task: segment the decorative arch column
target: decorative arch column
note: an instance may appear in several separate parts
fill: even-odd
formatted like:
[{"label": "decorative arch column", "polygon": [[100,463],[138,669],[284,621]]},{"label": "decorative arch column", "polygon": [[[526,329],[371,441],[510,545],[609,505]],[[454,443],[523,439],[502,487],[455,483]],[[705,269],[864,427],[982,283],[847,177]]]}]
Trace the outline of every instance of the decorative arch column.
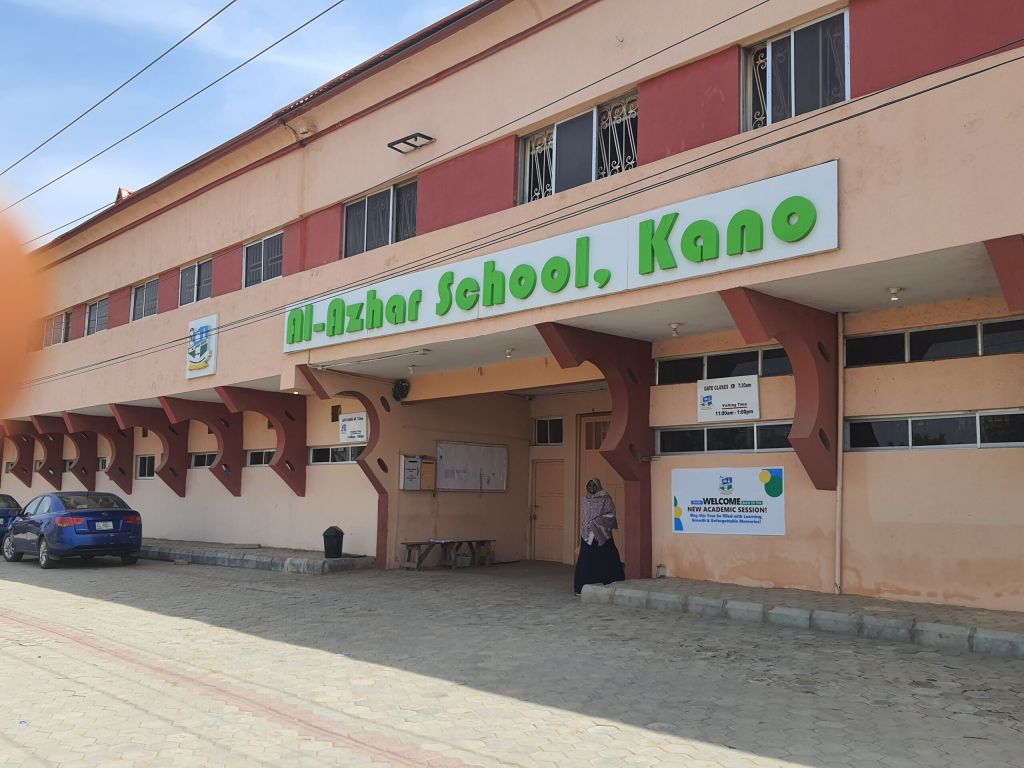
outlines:
[{"label": "decorative arch column", "polygon": [[126,494],[131,495],[133,486],[135,447],[134,449],[134,433],[119,428],[114,417],[98,416],[64,411],[63,417],[69,433],[93,433],[103,436],[110,444],[113,452],[106,471],[107,476]]},{"label": "decorative arch column", "polygon": [[629,530],[624,553],[627,579],[650,578],[652,570],[652,527],[650,458],[654,451],[654,433],[650,426],[650,389],[654,382],[654,366],[650,342],[610,335],[556,323],[543,323],[536,326],[561,368],[577,367],[588,361],[600,370],[608,383],[612,400],[612,416],[608,433],[600,449],[600,453],[624,481],[625,499],[624,519]]},{"label": "decorative arch column", "polygon": [[815,487],[820,490],[836,491],[838,459],[841,449],[838,432],[838,328],[836,315],[745,288],[735,288],[719,292],[746,343],[765,344],[775,340],[781,344],[792,364],[795,386],[795,412],[789,440]]},{"label": "decorative arch column", "polygon": [[1006,237],[985,241],[985,245],[1008,307],[1013,312],[1024,312],[1024,235],[1018,234]]},{"label": "decorative arch column", "polygon": [[305,396],[228,386],[214,388],[230,412],[240,414],[244,411],[257,412],[267,418],[275,429],[277,440],[274,457],[270,466],[298,497],[305,496],[307,455],[306,437],[307,433],[306,403]]},{"label": "decorative arch column", "polygon": [[27,487],[31,487],[32,481],[36,430],[32,424],[28,422],[13,420],[3,420],[3,427],[4,431],[15,447],[16,455],[11,474],[18,478]]},{"label": "decorative arch column", "polygon": [[241,469],[244,464],[243,441],[243,415],[231,413],[223,403],[189,400],[170,397],[159,397],[160,401],[169,424],[184,425],[181,430],[184,434],[187,448],[188,422],[192,420],[205,424],[214,435],[218,446],[216,461],[208,469],[234,497],[241,497]]},{"label": "decorative arch column", "polygon": [[389,505],[398,486],[398,477],[402,468],[389,463],[384,456],[398,456],[397,437],[400,433],[398,414],[398,403],[393,401],[387,384],[346,374],[313,370],[309,365],[301,364],[296,368],[319,399],[326,400],[347,396],[358,401],[366,411],[369,433],[367,444],[357,460],[358,465],[377,493],[377,528],[375,562],[376,568],[385,569],[388,565],[388,553],[394,550],[394,544],[389,541]]},{"label": "decorative arch column", "polygon": [[39,433],[56,434],[67,437],[75,447],[76,457],[68,471],[74,475],[88,491],[95,491],[95,478],[98,466],[96,434],[92,432],[70,433],[63,419],[55,416],[34,416],[30,418]]},{"label": "decorative arch column", "polygon": [[131,430],[137,427],[148,429],[158,436],[161,442],[163,455],[160,465],[155,468],[155,473],[180,497],[186,497],[186,472],[188,465],[188,436],[187,425],[183,428],[172,425],[163,409],[119,404],[110,404],[118,426],[123,430]]}]

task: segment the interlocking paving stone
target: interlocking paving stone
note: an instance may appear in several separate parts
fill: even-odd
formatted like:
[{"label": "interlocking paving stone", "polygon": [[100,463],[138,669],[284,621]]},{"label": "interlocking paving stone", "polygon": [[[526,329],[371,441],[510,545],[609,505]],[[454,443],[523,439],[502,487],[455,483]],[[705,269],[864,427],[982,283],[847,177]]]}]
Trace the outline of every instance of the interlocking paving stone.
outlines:
[{"label": "interlocking paving stone", "polygon": [[[1024,662],[706,616],[582,602],[571,594],[571,570],[539,565],[414,572],[355,572],[321,580],[288,573],[144,561],[132,568],[99,558],[89,564],[67,561],[46,572],[29,562],[0,565],[0,653],[4,657],[5,701],[0,722],[0,765],[309,766],[480,766],[575,766],[847,768],[858,766],[1024,766]],[[725,596],[707,607],[726,610]]]}]

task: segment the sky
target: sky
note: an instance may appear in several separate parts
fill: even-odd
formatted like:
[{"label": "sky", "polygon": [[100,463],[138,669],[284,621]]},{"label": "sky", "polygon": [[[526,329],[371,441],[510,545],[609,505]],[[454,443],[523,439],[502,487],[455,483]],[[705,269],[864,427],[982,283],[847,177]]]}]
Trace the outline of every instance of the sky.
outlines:
[{"label": "sky", "polygon": [[[138,189],[256,124],[277,110],[391,45],[468,4],[469,0],[346,0],[335,9],[210,90],[105,155],[10,210],[26,241],[114,200],[118,188]],[[0,0],[0,171],[101,98],[226,4],[228,0]],[[205,85],[332,4],[334,0],[240,0],[166,58],[51,143],[0,178],[0,208],[41,186]],[[33,243],[38,247],[56,234]]]}]

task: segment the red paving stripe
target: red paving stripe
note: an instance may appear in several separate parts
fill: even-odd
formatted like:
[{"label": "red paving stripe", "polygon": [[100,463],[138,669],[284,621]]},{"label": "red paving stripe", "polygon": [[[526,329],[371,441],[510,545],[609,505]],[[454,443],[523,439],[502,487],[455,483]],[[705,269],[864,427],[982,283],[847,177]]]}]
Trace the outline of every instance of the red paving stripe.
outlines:
[{"label": "red paving stripe", "polygon": [[6,610],[0,611],[0,618],[10,624],[31,630],[37,635],[50,637],[79,648],[86,648],[116,663],[128,663],[169,683],[185,686],[231,706],[295,730],[304,736],[367,756],[374,761],[384,761],[404,766],[440,768],[471,768],[471,764],[408,744],[403,741],[360,728],[345,728],[343,734],[336,719],[322,716],[296,706],[284,706],[280,702],[238,685],[178,671],[164,664],[150,660],[131,649],[82,634],[67,628]]}]

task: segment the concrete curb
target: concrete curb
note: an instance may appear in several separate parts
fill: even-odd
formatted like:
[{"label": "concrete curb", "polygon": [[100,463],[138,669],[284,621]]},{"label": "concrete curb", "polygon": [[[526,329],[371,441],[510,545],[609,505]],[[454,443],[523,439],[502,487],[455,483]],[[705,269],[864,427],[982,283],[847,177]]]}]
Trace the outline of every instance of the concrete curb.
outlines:
[{"label": "concrete curb", "polygon": [[329,559],[309,557],[289,557],[269,555],[258,550],[237,550],[231,549],[217,550],[204,548],[198,549],[169,547],[165,545],[151,545],[144,542],[139,555],[143,559],[204,565],[244,568],[259,570],[317,575],[346,571],[370,569],[374,568],[374,559],[370,557],[355,557],[347,556],[336,559]]},{"label": "concrete curb", "polygon": [[586,585],[582,592],[582,603],[612,605],[721,617],[735,621],[841,634],[891,642],[906,642],[929,648],[967,652],[994,657],[1024,659],[1024,632],[1020,632],[918,620],[910,615],[877,615],[868,610],[861,612],[824,610],[687,594],[681,591],[657,591],[634,585]]}]

